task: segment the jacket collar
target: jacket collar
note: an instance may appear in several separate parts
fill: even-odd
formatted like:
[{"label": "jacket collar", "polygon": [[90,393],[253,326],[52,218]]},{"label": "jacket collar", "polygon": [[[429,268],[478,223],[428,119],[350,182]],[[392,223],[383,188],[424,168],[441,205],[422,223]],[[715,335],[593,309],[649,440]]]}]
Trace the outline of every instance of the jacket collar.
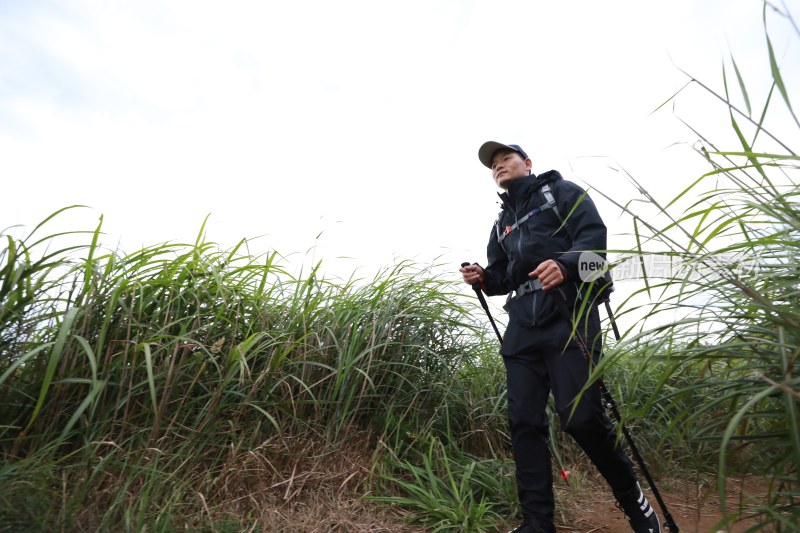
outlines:
[{"label": "jacket collar", "polygon": [[498,194],[504,206],[511,207],[524,201],[532,194],[545,184],[554,182],[563,179],[559,172],[554,170],[550,170],[537,176],[533,174],[513,179],[509,182],[507,190]]}]

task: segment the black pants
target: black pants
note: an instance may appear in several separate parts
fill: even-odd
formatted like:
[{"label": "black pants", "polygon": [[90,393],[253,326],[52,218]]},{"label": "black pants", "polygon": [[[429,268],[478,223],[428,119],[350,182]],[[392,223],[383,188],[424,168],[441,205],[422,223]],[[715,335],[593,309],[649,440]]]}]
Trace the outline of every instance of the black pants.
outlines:
[{"label": "black pants", "polygon": [[589,373],[589,366],[575,339],[564,345],[569,335],[567,325],[545,334],[540,344],[528,347],[524,352],[503,356],[507,374],[508,405],[512,444],[516,466],[516,477],[519,500],[525,517],[535,520],[546,530],[552,529],[554,508],[552,467],[548,445],[548,419],[546,413],[548,395],[552,390],[556,409],[562,428],[575,439],[605,479],[614,490],[623,491],[632,488],[637,483],[631,462],[616,440],[616,433],[603,408],[600,390],[596,383],[583,393],[575,409],[574,400],[586,383]]}]

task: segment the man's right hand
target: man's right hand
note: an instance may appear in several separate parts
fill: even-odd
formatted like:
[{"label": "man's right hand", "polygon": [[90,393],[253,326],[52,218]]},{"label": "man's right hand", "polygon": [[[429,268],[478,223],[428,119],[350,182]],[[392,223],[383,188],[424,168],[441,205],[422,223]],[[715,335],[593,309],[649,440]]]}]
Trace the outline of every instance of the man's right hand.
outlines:
[{"label": "man's right hand", "polygon": [[472,264],[470,265],[464,266],[459,269],[459,273],[461,271],[464,282],[470,285],[478,284],[483,285],[484,277],[484,272],[483,268],[476,264]]}]

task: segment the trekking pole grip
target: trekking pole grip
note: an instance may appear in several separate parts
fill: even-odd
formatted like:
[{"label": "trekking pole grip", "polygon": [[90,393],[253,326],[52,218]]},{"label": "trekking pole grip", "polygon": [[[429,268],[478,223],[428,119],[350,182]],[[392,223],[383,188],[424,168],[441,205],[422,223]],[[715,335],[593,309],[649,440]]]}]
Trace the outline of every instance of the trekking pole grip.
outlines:
[{"label": "trekking pole grip", "polygon": [[[480,283],[476,282],[471,285],[472,289],[476,291],[480,290]],[[464,268],[471,265],[470,264],[469,262],[462,262],[461,265],[462,268]]]}]

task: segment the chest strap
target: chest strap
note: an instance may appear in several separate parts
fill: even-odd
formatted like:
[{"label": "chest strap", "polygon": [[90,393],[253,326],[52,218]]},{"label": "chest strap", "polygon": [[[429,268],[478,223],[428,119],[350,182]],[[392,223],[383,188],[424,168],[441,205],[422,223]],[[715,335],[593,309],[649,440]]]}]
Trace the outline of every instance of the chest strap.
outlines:
[{"label": "chest strap", "polygon": [[501,231],[499,222],[496,227],[497,237],[498,242],[502,243],[507,236],[530,218],[548,209],[553,209],[561,220],[560,214],[558,211],[555,200],[548,184],[544,184],[540,189],[547,202],[537,207],[536,207],[519,219],[512,225],[505,226],[505,228]]}]

